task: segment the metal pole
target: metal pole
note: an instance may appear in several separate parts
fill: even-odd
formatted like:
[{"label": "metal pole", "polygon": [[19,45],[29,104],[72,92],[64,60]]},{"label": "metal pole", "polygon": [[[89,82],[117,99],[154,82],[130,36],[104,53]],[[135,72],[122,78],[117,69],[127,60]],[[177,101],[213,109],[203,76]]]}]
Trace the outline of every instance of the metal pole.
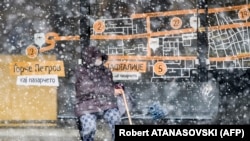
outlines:
[{"label": "metal pole", "polygon": [[81,14],[80,21],[80,43],[83,50],[84,48],[89,46],[90,44],[90,18],[89,20],[90,12],[90,4],[89,0],[81,0],[80,3],[80,10]]},{"label": "metal pole", "polygon": [[80,0],[80,14],[81,12],[80,17],[80,45],[81,49],[80,54],[80,58],[78,60],[78,64],[82,64],[83,63],[82,56],[84,56],[85,49],[89,47],[90,43],[90,17],[89,19],[90,13],[90,3],[89,1],[91,0]]},{"label": "metal pole", "polygon": [[[197,14],[200,20],[200,28],[198,28],[197,33],[197,50],[199,63],[198,68],[198,78],[199,82],[207,82],[208,80],[208,72],[207,68],[208,62],[208,38],[207,34],[208,30],[208,9],[207,0],[197,0],[197,9],[198,13]],[[200,12],[203,11],[205,12]]]}]

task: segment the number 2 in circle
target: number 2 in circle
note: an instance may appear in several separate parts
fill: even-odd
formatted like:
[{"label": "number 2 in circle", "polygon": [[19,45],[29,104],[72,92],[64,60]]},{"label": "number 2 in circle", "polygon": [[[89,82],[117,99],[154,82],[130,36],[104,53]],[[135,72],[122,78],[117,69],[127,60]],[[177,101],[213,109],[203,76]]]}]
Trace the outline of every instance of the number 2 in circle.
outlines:
[{"label": "number 2 in circle", "polygon": [[38,50],[35,46],[31,45],[27,47],[26,50],[26,55],[30,58],[35,58],[38,54]]},{"label": "number 2 in circle", "polygon": [[98,33],[101,33],[105,31],[105,23],[103,21],[99,20],[95,21],[95,23],[93,25],[93,30]]}]

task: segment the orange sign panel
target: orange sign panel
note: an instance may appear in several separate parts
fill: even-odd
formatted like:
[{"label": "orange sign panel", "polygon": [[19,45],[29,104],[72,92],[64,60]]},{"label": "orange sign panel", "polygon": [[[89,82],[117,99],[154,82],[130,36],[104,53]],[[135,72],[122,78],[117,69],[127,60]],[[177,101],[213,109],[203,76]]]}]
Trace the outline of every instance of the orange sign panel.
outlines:
[{"label": "orange sign panel", "polygon": [[105,66],[112,70],[112,72],[136,72],[145,73],[146,71],[146,62],[140,62],[130,61],[126,62],[118,61],[109,61],[105,63]]},{"label": "orange sign panel", "polygon": [[63,61],[47,61],[39,62],[33,61],[35,62],[30,61],[32,62],[14,62],[10,63],[10,74],[13,75],[51,75],[49,74],[57,75],[65,78],[64,65]]}]

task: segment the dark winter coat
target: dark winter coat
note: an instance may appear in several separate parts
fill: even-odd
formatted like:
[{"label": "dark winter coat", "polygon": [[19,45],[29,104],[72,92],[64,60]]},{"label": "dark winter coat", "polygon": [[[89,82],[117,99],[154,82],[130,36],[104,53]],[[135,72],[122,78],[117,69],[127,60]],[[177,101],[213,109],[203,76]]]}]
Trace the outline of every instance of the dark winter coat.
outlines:
[{"label": "dark winter coat", "polygon": [[87,49],[83,55],[83,65],[78,66],[75,73],[76,77],[75,90],[76,88],[76,99],[75,112],[78,117],[84,114],[88,113],[101,112],[107,109],[117,107],[115,95],[114,97],[114,84],[112,74],[112,72],[103,65],[99,66],[96,66],[90,65],[94,63],[96,55],[97,56],[102,56],[103,60],[107,60],[107,55],[102,54],[100,51],[93,47],[89,47],[89,49]]}]

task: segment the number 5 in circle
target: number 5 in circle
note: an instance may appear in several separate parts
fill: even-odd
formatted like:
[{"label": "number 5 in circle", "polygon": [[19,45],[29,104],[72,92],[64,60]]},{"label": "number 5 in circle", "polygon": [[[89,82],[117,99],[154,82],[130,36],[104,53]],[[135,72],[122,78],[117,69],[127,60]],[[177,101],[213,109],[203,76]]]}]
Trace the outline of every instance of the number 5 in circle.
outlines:
[{"label": "number 5 in circle", "polygon": [[159,61],[155,63],[153,67],[153,70],[156,75],[165,75],[165,74],[167,71],[167,67],[165,63],[161,61]]}]

